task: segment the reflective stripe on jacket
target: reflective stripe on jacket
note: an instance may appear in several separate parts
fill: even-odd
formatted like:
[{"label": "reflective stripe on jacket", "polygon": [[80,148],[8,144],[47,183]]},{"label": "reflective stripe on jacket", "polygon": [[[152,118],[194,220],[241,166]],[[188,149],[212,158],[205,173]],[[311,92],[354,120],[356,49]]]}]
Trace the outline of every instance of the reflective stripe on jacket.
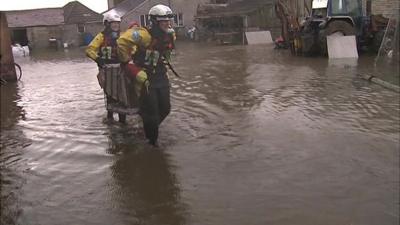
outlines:
[{"label": "reflective stripe on jacket", "polygon": [[136,65],[143,67],[150,71],[153,71],[157,68],[163,70],[162,67],[165,67],[163,60],[170,60],[170,53],[174,47],[175,36],[173,32],[165,33],[162,36],[152,37],[150,31],[145,28],[134,28],[126,31],[118,40],[118,45],[119,55],[122,62],[128,62],[131,57],[131,51],[128,51],[134,46],[138,46],[133,56],[133,60]]},{"label": "reflective stripe on jacket", "polygon": [[110,37],[104,37],[106,36],[102,32],[97,35],[87,47],[86,50],[86,55],[90,58],[94,60],[95,60],[99,57],[103,58],[106,62],[110,63],[114,63],[118,62],[117,45],[115,38],[114,40]]}]

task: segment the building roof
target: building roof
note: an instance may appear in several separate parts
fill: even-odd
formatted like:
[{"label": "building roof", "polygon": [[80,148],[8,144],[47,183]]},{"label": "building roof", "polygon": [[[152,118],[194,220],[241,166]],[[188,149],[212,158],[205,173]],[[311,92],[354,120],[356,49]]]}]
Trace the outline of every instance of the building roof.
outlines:
[{"label": "building roof", "polygon": [[42,9],[23,10],[15,11],[6,11],[7,19],[9,27],[23,27],[44,26],[51,26],[60,25],[64,23],[64,17],[62,8],[44,8]]},{"label": "building roof", "polygon": [[92,10],[81,3],[77,1],[67,3],[63,8],[64,12],[64,23],[67,24],[87,23],[92,22],[101,22],[103,17],[102,15]]},{"label": "building roof", "polygon": [[6,14],[9,27],[20,27],[51,26],[66,24],[88,23],[93,22],[102,22],[102,15],[90,9],[84,5],[77,1],[72,1],[74,2],[70,2],[61,8],[46,8],[27,10],[6,11]]},{"label": "building roof", "polygon": [[247,15],[253,12],[266,5],[274,4],[274,0],[242,0],[240,1],[235,1],[229,4],[207,4],[199,5],[195,18],[201,19],[202,18],[220,17],[235,16],[240,16]]},{"label": "building roof", "polygon": [[114,7],[102,13],[103,14],[114,12],[121,16],[121,17],[133,10],[148,0],[126,0],[118,4]]}]

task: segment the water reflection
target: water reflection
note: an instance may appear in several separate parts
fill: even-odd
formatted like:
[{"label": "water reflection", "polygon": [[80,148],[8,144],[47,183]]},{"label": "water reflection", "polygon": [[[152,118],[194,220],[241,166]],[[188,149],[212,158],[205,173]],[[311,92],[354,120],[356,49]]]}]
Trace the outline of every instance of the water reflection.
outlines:
[{"label": "water reflection", "polygon": [[174,64],[182,79],[172,78],[172,113],[161,126],[160,149],[149,148],[134,117],[129,117],[127,125],[121,125],[117,122],[104,123],[105,113],[103,96],[95,76],[97,69],[94,63],[83,59],[83,51],[33,53],[32,60],[24,61],[24,84],[2,88],[1,127],[1,153],[2,223],[7,224],[195,224],[272,224],[343,224],[398,224],[398,197],[399,111],[399,95],[358,78],[357,73],[370,67],[362,59],[356,66],[333,63],[321,58],[291,57],[289,52],[276,51],[265,46],[225,46],[219,47],[180,42]]},{"label": "water reflection", "polygon": [[18,125],[18,121],[25,118],[25,110],[17,104],[20,100],[19,90],[17,83],[8,83],[8,84],[0,86],[1,94],[1,104],[0,141],[0,187],[1,193],[0,202],[0,224],[16,224],[22,212],[19,202],[20,189],[25,181],[22,177],[22,175],[24,168],[19,165],[22,159],[23,149],[31,144],[31,141],[26,138],[22,130]]},{"label": "water reflection", "polygon": [[137,129],[120,128],[118,132],[116,129],[110,129],[109,137],[110,147],[107,151],[112,154],[116,154],[116,158],[111,168],[112,176],[114,180],[114,187],[112,192],[113,200],[116,204],[125,224],[169,224],[174,225],[185,224],[185,217],[186,209],[180,198],[180,191],[179,184],[172,165],[170,157],[161,147],[155,148],[146,144],[144,139],[138,138],[140,131]]},{"label": "water reflection", "polygon": [[1,97],[0,118],[0,125],[2,130],[5,129],[10,129],[16,125],[19,120],[20,119],[25,117],[25,113],[22,107],[17,104],[20,100],[21,98],[19,94],[19,92],[18,83],[8,83],[8,84],[0,86],[1,94],[0,99]]},{"label": "water reflection", "polygon": [[63,60],[61,61],[69,60],[73,62],[78,62],[83,60],[86,61],[90,61],[85,55],[84,51],[78,51],[75,49],[71,50],[67,49],[61,49],[57,50],[53,49],[35,49],[37,50],[31,52],[31,56],[30,58],[35,61],[58,61]]}]

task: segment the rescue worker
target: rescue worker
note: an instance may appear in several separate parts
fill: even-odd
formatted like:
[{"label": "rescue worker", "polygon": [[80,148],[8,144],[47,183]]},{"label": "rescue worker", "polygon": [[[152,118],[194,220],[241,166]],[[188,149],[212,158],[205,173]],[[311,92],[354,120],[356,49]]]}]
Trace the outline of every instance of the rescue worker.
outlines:
[{"label": "rescue worker", "polygon": [[[98,77],[100,85],[103,89],[104,79],[104,75],[101,70],[105,64],[119,64],[117,49],[117,42],[116,42],[120,35],[120,28],[121,18],[118,14],[114,13],[109,13],[104,15],[103,22],[104,26],[104,30],[97,35],[88,46],[86,49],[86,55],[97,63],[100,71]],[[126,115],[119,112],[119,122],[125,123],[126,119]],[[107,105],[116,101],[109,96],[106,96]],[[108,109],[107,116],[108,119],[113,119],[113,112]]]},{"label": "rescue worker", "polygon": [[[152,7],[149,12],[150,22],[150,27],[133,27],[122,34],[117,41],[118,47],[118,52],[122,63],[130,72],[132,77],[136,80],[137,86],[137,94],[139,94],[139,113],[142,118],[145,135],[151,145],[156,145],[159,131],[159,126],[170,112],[170,86],[165,63],[170,60],[170,54],[174,46],[175,35],[171,26],[171,20],[173,17],[172,11],[169,7],[160,4]],[[131,54],[133,46],[138,46],[133,56],[134,65],[128,63],[131,58]]]}]

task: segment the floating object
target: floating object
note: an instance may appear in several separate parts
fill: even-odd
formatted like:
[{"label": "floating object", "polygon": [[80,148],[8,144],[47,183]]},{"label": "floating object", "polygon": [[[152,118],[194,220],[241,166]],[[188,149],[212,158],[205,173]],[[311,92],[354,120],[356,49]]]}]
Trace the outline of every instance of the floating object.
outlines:
[{"label": "floating object", "polygon": [[257,31],[253,32],[245,32],[246,36],[247,42],[249,45],[256,44],[270,44],[274,43],[271,35],[270,31]]},{"label": "floating object", "polygon": [[354,35],[348,36],[343,36],[337,35],[333,35],[327,36],[327,42],[328,52],[329,58],[358,58],[358,54],[357,47],[356,39]]},{"label": "floating object", "polygon": [[16,45],[12,45],[12,51],[14,58],[23,57],[29,56],[30,53],[29,48],[28,46],[22,46],[18,44],[14,44]]}]

